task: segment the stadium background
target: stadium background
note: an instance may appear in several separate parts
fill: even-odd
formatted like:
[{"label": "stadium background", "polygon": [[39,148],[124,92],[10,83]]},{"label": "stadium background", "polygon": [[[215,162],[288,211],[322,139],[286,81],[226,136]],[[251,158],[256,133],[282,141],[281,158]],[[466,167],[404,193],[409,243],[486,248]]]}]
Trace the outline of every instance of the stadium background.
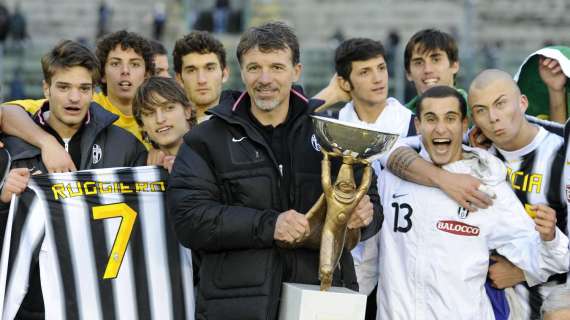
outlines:
[{"label": "stadium background", "polygon": [[[403,47],[412,34],[423,28],[433,27],[452,33],[459,42],[461,69],[457,82],[459,87],[465,88],[476,72],[485,67],[498,67],[513,74],[527,55],[547,44],[569,45],[570,41],[570,1],[561,0],[303,0],[229,0],[230,10],[228,32],[216,34],[226,46],[232,76],[224,88],[242,88],[234,50],[241,30],[268,20],[283,20],[295,27],[301,43],[301,61],[305,67],[301,82],[310,96],[327,84],[333,72],[333,52],[340,38],[360,36],[380,40],[388,47],[392,95],[403,101],[415,93],[412,87],[406,90],[403,62]],[[81,40],[94,48],[98,26],[98,14],[102,2],[83,0],[0,0],[12,13],[18,5],[26,19],[29,37],[21,48],[15,48],[11,41],[6,42],[3,56],[0,60],[1,94],[3,100],[11,99],[10,92],[15,78],[27,97],[42,97],[40,56],[61,39]],[[210,28],[215,0],[106,0],[105,5],[112,12],[108,24],[108,30],[128,29],[152,38],[153,13],[163,7],[167,17],[164,34],[161,41],[171,53],[175,40],[195,28]],[[395,41],[394,33],[399,36],[399,45],[389,45]]]}]

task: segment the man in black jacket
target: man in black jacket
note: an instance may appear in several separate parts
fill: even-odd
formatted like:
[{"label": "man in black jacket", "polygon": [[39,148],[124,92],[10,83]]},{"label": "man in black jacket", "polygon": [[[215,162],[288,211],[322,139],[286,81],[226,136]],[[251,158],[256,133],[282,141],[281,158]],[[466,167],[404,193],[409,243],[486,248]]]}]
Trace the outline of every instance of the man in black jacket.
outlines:
[{"label": "man in black jacket", "polygon": [[[305,214],[322,194],[320,161],[322,157],[309,115],[314,108],[301,93],[291,87],[301,74],[298,41],[291,29],[282,23],[269,23],[262,26],[252,28],[243,35],[238,45],[237,54],[247,92],[226,95],[218,106],[210,110],[212,118],[193,129],[186,135],[175,162],[169,183],[169,212],[174,215],[176,233],[183,244],[201,255],[197,301],[197,319],[275,319],[277,315],[282,282],[318,284],[319,251],[304,249],[284,249],[276,246],[276,240],[291,243],[303,238],[309,231]],[[348,228],[361,228],[362,239],[368,239],[381,228],[382,214],[375,182],[356,208],[348,224]],[[350,252],[342,252],[341,267],[336,269],[333,278],[333,285],[358,289]],[[360,184],[361,172],[357,172],[357,184]],[[338,165],[331,172],[337,172]]]},{"label": "man in black jacket", "polygon": [[[75,42],[67,40],[60,43],[41,59],[44,76],[43,90],[47,100],[42,107],[34,116],[34,121],[64,146],[78,170],[144,165],[146,161],[146,149],[134,135],[112,124],[118,117],[92,101],[94,87],[99,75],[99,62],[89,49]],[[8,209],[12,194],[19,194],[26,188],[30,175],[48,173],[41,158],[40,150],[16,137],[8,136],[3,140],[11,158],[11,170],[3,186],[0,198],[2,203],[0,216],[2,220],[2,235],[6,222]],[[18,314],[18,319],[43,319],[43,304],[37,263],[31,274],[30,287]]]}]

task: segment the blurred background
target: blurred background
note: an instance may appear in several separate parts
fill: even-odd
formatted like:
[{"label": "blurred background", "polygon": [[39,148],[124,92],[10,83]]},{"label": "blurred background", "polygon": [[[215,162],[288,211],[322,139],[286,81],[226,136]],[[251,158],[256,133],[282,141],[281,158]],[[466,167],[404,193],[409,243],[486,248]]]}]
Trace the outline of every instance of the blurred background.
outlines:
[{"label": "blurred background", "polygon": [[270,20],[284,20],[295,28],[301,43],[301,61],[304,66],[302,82],[309,96],[314,94],[327,84],[333,72],[333,53],[339,42],[350,37],[367,37],[382,41],[386,49],[390,75],[391,95],[404,102],[416,92],[406,81],[403,64],[403,48],[412,34],[421,29],[431,27],[451,33],[458,40],[461,66],[458,79],[458,87],[465,88],[475,74],[483,68],[494,67],[503,69],[513,74],[526,56],[545,45],[555,44],[570,45],[570,1],[562,0],[319,0],[80,0],[0,0],[0,68],[1,100],[9,100],[25,97],[42,97],[40,59],[43,53],[62,39],[78,40],[93,48],[97,38],[111,31],[126,29],[161,41],[171,53],[175,40],[194,29],[213,31],[227,48],[231,75],[226,88],[241,88],[235,49],[240,33],[248,27]]}]

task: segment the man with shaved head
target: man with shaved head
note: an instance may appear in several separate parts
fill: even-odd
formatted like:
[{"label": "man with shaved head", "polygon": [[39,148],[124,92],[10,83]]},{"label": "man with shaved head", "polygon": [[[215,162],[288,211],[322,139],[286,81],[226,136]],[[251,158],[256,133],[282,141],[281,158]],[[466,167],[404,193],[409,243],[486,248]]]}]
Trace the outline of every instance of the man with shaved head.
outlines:
[{"label": "man with shaved head", "polygon": [[[550,216],[557,221],[558,228],[566,230],[567,218],[566,207],[561,176],[564,163],[563,139],[539,126],[528,122],[525,112],[528,107],[528,100],[521,92],[508,73],[498,70],[485,70],[474,79],[469,91],[469,104],[471,108],[473,122],[492,143],[491,150],[503,161],[507,168],[507,178],[512,188],[530,216],[534,218],[538,213]],[[541,305],[551,291],[556,295],[556,287],[565,281],[566,275],[557,275],[548,285],[528,288],[525,282],[525,274],[501,256],[493,256],[494,264],[489,267],[489,275],[492,285],[497,288],[506,288],[514,286],[520,301],[522,319],[538,319]],[[433,183],[433,178],[445,174],[442,170],[427,162],[421,160],[414,150],[408,149],[404,152],[393,152],[388,161],[388,169],[415,182],[441,187],[448,194],[453,193],[444,186]],[[471,210],[475,210],[472,202],[485,200],[486,196],[479,189],[470,196],[464,205]],[[480,187],[479,183],[474,182],[474,188]]]}]

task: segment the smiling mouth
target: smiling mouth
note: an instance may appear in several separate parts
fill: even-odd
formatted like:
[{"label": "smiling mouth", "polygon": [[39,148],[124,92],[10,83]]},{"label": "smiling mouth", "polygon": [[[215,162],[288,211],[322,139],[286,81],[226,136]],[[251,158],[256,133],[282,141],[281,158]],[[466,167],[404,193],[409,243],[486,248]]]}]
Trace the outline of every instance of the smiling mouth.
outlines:
[{"label": "smiling mouth", "polygon": [[432,143],[434,146],[435,150],[439,152],[443,152],[447,151],[452,141],[450,140],[452,139],[442,138],[435,138],[437,139],[432,139]]},{"label": "smiling mouth", "polygon": [[163,133],[168,131],[172,128],[169,126],[165,127],[163,127],[156,130],[154,131],[157,133]]},{"label": "smiling mouth", "polygon": [[132,83],[128,81],[122,81],[118,83],[119,87],[121,87],[123,89],[130,89],[128,88],[132,87]]},{"label": "smiling mouth", "polygon": [[429,78],[431,79],[426,79],[422,81],[425,85],[429,86],[433,86],[438,84],[439,83],[439,79],[435,78]]}]

